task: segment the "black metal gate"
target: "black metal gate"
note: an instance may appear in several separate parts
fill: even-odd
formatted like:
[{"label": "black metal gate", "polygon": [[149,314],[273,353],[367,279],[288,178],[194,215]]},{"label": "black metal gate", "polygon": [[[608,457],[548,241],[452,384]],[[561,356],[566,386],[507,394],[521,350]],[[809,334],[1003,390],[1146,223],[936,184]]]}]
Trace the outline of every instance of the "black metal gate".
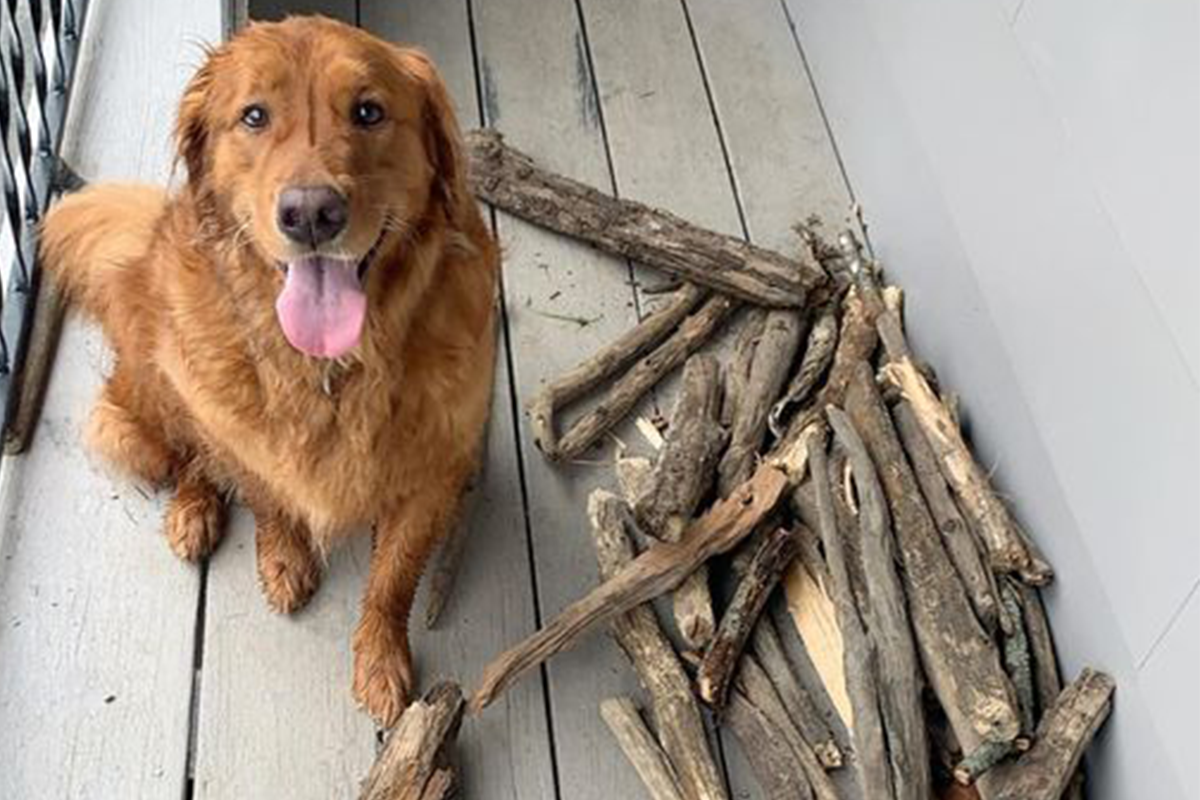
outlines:
[{"label": "black metal gate", "polygon": [[36,236],[39,222],[59,188],[58,152],[61,143],[81,37],[81,31],[87,0],[5,0],[0,38],[0,128],[3,156],[0,172],[5,210],[0,224],[0,251],[8,262],[0,265],[0,407],[3,411],[3,431],[8,434],[20,395],[33,311],[40,282],[36,259]]}]

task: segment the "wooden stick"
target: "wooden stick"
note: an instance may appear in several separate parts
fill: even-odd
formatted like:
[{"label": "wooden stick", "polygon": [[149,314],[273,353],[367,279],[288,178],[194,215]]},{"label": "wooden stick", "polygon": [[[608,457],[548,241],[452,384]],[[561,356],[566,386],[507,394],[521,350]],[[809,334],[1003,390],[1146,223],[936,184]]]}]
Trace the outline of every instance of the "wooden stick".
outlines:
[{"label": "wooden stick", "polygon": [[470,187],[477,197],[522,219],[590,243],[603,250],[760,305],[788,307],[803,306],[809,292],[827,282],[823,268],[812,258],[791,259],[732,237],[702,229],[664,211],[638,203],[608,196],[589,186],[539,168],[529,157],[506,145],[499,133],[487,129],[466,134]]},{"label": "wooden stick", "polygon": [[[827,411],[828,418],[851,463],[860,504],[859,535],[868,606],[864,611],[869,635],[878,656],[879,674],[887,678],[880,681],[880,700],[897,800],[927,800],[933,794],[921,692],[923,681],[906,608],[906,601],[895,566],[897,562],[886,497],[865,446],[848,417],[832,406]],[[857,381],[851,384],[847,400],[848,407],[854,403]]]},{"label": "wooden stick", "polygon": [[697,690],[702,700],[716,710],[724,706],[730,684],[751,632],[784,570],[795,556],[798,548],[797,534],[785,528],[777,528],[765,537],[750,561],[721,620],[720,625],[701,662],[696,679]]},{"label": "wooden stick", "polygon": [[855,746],[856,768],[864,795],[869,798],[883,800],[894,797],[891,774],[887,759],[882,718],[880,712],[877,667],[877,655],[868,640],[851,588],[842,535],[835,518],[831,488],[829,484],[826,450],[826,432],[815,425],[808,437],[808,453],[813,477],[818,520],[818,532],[822,542],[830,575],[831,592],[844,645],[844,674],[853,716],[851,727]]},{"label": "wooden stick", "polygon": [[812,790],[804,773],[791,750],[784,741],[783,734],[775,724],[740,692],[734,690],[725,711],[724,720],[741,744],[742,751],[750,763],[766,800],[812,800]]},{"label": "wooden stick", "polygon": [[838,343],[838,320],[835,306],[830,305],[820,311],[808,334],[801,363],[783,395],[771,409],[768,419],[768,426],[774,436],[782,437],[786,432],[785,420],[792,410],[809,398],[831,363]]},{"label": "wooden stick", "polygon": [[664,752],[647,727],[633,701],[626,696],[603,700],[600,704],[600,714],[629,761],[633,765],[644,785],[651,800],[684,800]]},{"label": "wooden stick", "polygon": [[1110,713],[1115,684],[1110,676],[1085,668],[1079,678],[1065,689],[1044,716],[1038,727],[1034,744],[1030,750],[1014,762],[1000,765],[988,774],[989,796],[998,800],[1058,800],[1069,787],[1084,752]]},{"label": "wooden stick", "polygon": [[[643,531],[664,542],[677,542],[694,515],[701,500],[713,483],[717,461],[729,436],[719,423],[721,408],[721,370],[716,358],[707,354],[695,354],[684,365],[682,382],[666,436],[651,475],[649,489],[635,502],[634,513]],[[681,636],[690,648],[703,648],[712,637],[716,624],[708,582],[707,568],[702,565],[675,591],[674,614]]]},{"label": "wooden stick", "polygon": [[999,605],[990,571],[972,533],[966,525],[938,466],[937,459],[924,436],[910,404],[902,400],[893,410],[893,418],[921,490],[951,559],[967,591],[973,607],[980,620],[989,631],[995,632],[999,625]]},{"label": "wooden stick", "polygon": [[446,795],[430,794],[425,792],[432,780],[439,787],[447,786],[445,776],[435,778],[438,772],[448,769],[448,751],[456,738],[464,710],[464,702],[460,688],[452,682],[444,681],[430,689],[423,698],[410,705],[404,712],[369,773],[359,796],[361,800],[420,800]]},{"label": "wooden stick", "polygon": [[864,362],[857,371],[847,395],[847,411],[878,470],[892,515],[912,623],[928,678],[964,749],[971,751],[983,741],[1011,741],[1019,734],[1019,722],[1010,683],[1001,666],[999,652],[975,616],[964,587],[948,557],[876,386],[871,368]]},{"label": "wooden stick", "polygon": [[1033,663],[1033,678],[1036,696],[1038,713],[1043,713],[1057,698],[1062,689],[1058,663],[1048,620],[1038,589],[1018,582],[1016,586],[1021,603],[1022,616],[1030,646]]},{"label": "wooden stick", "polygon": [[554,416],[563,408],[581,398],[644,355],[675,331],[684,320],[709,295],[706,290],[686,284],[670,300],[612,343],[565,374],[546,385],[536,396],[529,407],[530,418],[535,444],[551,459],[560,458]]},{"label": "wooden stick", "polygon": [[724,366],[725,388],[723,400],[721,423],[727,428],[731,428],[736,417],[750,377],[750,371],[754,358],[754,353],[765,327],[768,309],[759,307],[749,307],[735,325],[737,331],[732,350]]},{"label": "wooden stick", "polygon": [[[1021,724],[1021,735],[1027,743],[1034,731],[1036,718],[1035,695],[1031,650],[1023,621],[1020,600],[1011,580],[1006,576],[1000,587],[1002,603],[1007,616],[1012,621],[1011,630],[1003,636],[1004,648],[1003,652],[1005,667],[1015,689]],[[1028,749],[1018,744],[1017,749]]]},{"label": "wooden stick", "polygon": [[812,790],[815,800],[839,800],[837,791],[833,783],[820,764],[811,747],[791,722],[766,673],[752,656],[743,659],[735,680],[737,690],[766,716],[779,732],[803,771]]},{"label": "wooden stick", "polygon": [[[663,633],[653,610],[649,605],[641,605],[613,620],[613,634],[619,646],[630,661],[649,695],[660,739],[678,778],[678,786],[684,800],[724,800],[726,796],[724,786],[711,753],[701,712],[691,688],[691,682],[669,641]],[[598,489],[589,497],[588,510],[602,580],[611,579],[635,559],[634,548],[623,526],[630,511],[624,502],[605,490]]]},{"label": "wooden stick", "polygon": [[772,405],[784,386],[801,341],[803,313],[796,310],[772,310],[766,314],[763,327],[746,373],[745,384],[732,419],[729,444],[718,466],[718,493],[723,497],[752,473],[767,432],[767,423]]},{"label": "wooden stick", "polygon": [[750,480],[690,526],[679,543],[656,543],[615,575],[581,599],[573,603],[542,629],[501,655],[485,667],[481,683],[471,702],[474,711],[482,710],[515,680],[553,655],[570,646],[593,625],[605,622],[676,587],[701,564],[714,556],[727,552],[751,532],[776,504],[804,466],[804,447],[796,447],[761,465]]},{"label": "wooden stick", "polygon": [[827,769],[835,769],[843,766],[844,758],[835,736],[810,693],[801,685],[786,654],[777,628],[770,615],[762,615],[753,630],[750,644],[755,657],[769,677],[790,719],[804,737],[811,745],[820,763]]},{"label": "wooden stick", "polygon": [[456,771],[449,767],[436,770],[427,782],[420,796],[420,800],[453,800],[459,796],[460,790]]},{"label": "wooden stick", "polygon": [[544,407],[534,411],[534,417],[540,432],[535,442],[546,456],[554,461],[571,460],[579,457],[630,412],[647,392],[708,340],[734,310],[736,302],[724,296],[714,296],[706,300],[699,310],[687,317],[662,345],[641,359],[610,387],[593,408],[559,438],[555,437],[552,415],[543,419],[538,415],[544,412]]}]

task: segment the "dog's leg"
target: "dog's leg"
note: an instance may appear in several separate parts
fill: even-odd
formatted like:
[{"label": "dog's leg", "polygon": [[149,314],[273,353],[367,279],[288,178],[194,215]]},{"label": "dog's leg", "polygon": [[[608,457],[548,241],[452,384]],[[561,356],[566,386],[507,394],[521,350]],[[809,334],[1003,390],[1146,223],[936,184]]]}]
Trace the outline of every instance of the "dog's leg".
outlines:
[{"label": "dog's leg", "polygon": [[209,555],[219,543],[224,533],[225,503],[217,487],[210,482],[196,465],[190,463],[179,475],[174,495],[169,503],[166,515],[166,536],[172,551],[184,561],[195,562]]},{"label": "dog's leg", "polygon": [[254,508],[256,527],[255,533],[257,565],[261,588],[270,607],[278,613],[287,614],[297,611],[306,605],[320,584],[321,568],[319,560],[312,547],[308,530],[302,524],[295,522],[276,512],[267,512]]},{"label": "dog's leg", "polygon": [[178,463],[178,458],[167,445],[161,434],[136,415],[125,400],[124,382],[119,369],[106,383],[91,413],[86,436],[90,447],[101,456],[120,469],[156,488],[167,484]]},{"label": "dog's leg", "polygon": [[394,725],[411,697],[414,681],[408,637],[408,620],[416,589],[429,556],[447,530],[466,474],[462,479],[442,487],[434,487],[413,494],[399,508],[397,513],[377,523],[369,577],[360,621],[353,639],[355,659],[353,692],[358,702],[386,728]]}]

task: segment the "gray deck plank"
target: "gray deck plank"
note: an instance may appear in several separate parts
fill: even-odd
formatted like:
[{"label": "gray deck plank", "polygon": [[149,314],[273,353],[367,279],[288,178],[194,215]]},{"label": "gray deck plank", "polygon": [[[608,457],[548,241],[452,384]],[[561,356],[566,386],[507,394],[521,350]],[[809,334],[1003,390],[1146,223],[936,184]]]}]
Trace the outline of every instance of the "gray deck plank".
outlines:
[{"label": "gray deck plank", "polygon": [[[570,0],[539,3],[506,0],[475,4],[474,14],[487,121],[502,130],[511,142],[550,167],[602,188],[611,184],[577,13]],[[516,394],[520,403],[529,402],[544,380],[553,378],[634,324],[636,317],[626,264],[501,214],[497,223],[505,255],[505,289],[513,351]],[[642,796],[640,781],[624,761],[597,713],[601,698],[638,691],[635,677],[606,637],[593,635],[572,651],[555,658],[547,667],[561,797],[582,800]],[[591,464],[550,466],[533,447],[526,416],[521,414],[521,436],[537,582],[543,615],[548,618],[595,583],[596,563],[585,516],[586,496],[597,485],[612,485],[611,470]],[[593,458],[610,457],[611,445],[606,445]],[[564,321],[561,316],[576,316],[587,324]]]},{"label": "gray deck plank", "polygon": [[[177,562],[161,537],[162,498],[143,497],[129,482],[112,476],[83,452],[80,433],[109,359],[98,330],[72,319],[66,326],[47,393],[42,422],[27,456],[4,459],[0,584],[0,798],[179,798],[184,788],[198,581],[197,570]],[[201,52],[185,43],[220,38],[220,2],[195,2],[165,14],[158,0],[130,0],[120,3],[95,3],[90,10],[63,155],[87,179],[167,180],[171,161],[170,129],[178,96]]]},{"label": "gray deck plank", "polygon": [[[488,452],[480,494],[465,521],[468,540],[455,590],[438,630],[414,633],[414,644],[424,684],[441,675],[451,675],[470,688],[486,663],[511,642],[530,634],[536,627],[533,586],[515,437],[509,373],[502,349],[497,371],[489,433]],[[460,735],[459,750],[465,796],[485,800],[555,797],[555,789],[546,701],[541,681],[530,681],[514,688],[487,714],[467,719]],[[426,50],[437,63],[464,128],[478,125],[479,114],[466,1],[455,2],[363,5],[360,23],[365,28],[392,41],[416,45]]]}]

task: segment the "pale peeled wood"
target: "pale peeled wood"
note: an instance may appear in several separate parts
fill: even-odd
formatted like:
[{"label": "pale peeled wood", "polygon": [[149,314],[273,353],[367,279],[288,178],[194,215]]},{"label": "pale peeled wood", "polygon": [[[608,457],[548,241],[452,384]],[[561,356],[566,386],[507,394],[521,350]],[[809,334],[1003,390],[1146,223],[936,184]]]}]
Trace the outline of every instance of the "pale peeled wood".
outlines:
[{"label": "pale peeled wood", "polygon": [[391,733],[366,778],[359,800],[427,800],[434,797],[443,797],[450,782],[445,773],[466,705],[460,687],[446,680],[435,685],[420,699],[410,704]]},{"label": "pale peeled wood", "polygon": [[605,699],[600,705],[600,714],[628,759],[638,773],[651,800],[684,800],[666,755],[646,725],[632,699],[625,697]]},{"label": "pale peeled wood", "polygon": [[836,617],[836,609],[827,587],[800,562],[795,561],[783,577],[789,619],[803,643],[817,673],[838,715],[847,729],[853,729],[854,717],[846,687],[844,664],[844,642]]}]

